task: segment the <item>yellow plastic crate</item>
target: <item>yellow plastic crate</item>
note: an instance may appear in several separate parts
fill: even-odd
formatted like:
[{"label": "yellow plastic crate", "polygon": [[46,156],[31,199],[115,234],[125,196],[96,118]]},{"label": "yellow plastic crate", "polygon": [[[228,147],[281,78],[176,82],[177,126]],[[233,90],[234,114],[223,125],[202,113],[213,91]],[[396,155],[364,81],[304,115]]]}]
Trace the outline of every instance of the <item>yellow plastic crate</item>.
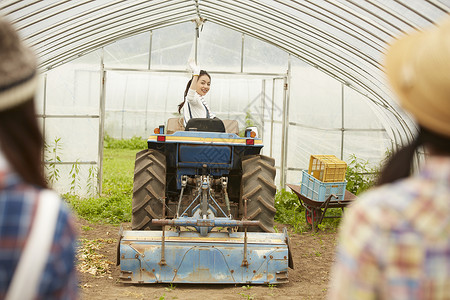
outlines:
[{"label": "yellow plastic crate", "polygon": [[308,173],[317,179],[323,182],[341,182],[345,181],[345,179],[347,164],[333,155],[311,155]]}]

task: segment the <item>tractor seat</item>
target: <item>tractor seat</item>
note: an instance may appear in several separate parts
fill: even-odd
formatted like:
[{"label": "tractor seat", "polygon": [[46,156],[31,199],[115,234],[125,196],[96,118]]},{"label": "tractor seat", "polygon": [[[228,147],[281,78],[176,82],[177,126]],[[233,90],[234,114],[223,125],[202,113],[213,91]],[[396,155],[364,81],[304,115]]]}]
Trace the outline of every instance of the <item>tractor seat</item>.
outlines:
[{"label": "tractor seat", "polygon": [[188,121],[188,122],[186,126],[185,131],[193,131],[212,132],[226,132],[225,127],[223,121],[219,119],[201,118],[193,118]]},{"label": "tractor seat", "polygon": [[[176,118],[169,118],[167,122],[166,131],[167,134],[172,134],[178,131],[183,131],[185,130],[184,123],[184,119],[183,117],[181,117]],[[235,120],[223,119],[222,121],[224,124],[226,133],[233,133],[237,135],[239,135],[239,129],[238,122]]]}]

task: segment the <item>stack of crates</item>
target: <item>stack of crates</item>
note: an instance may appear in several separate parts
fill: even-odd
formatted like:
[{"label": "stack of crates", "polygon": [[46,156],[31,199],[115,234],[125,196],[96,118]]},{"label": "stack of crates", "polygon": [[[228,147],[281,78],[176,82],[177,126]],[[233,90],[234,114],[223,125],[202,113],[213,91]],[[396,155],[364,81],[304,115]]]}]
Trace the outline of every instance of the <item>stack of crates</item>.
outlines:
[{"label": "stack of crates", "polygon": [[344,161],[340,160],[334,155],[311,155],[309,167],[308,171],[303,170],[302,175],[301,194],[314,201],[324,201],[332,194],[336,195],[338,199],[331,199],[334,200],[344,200],[346,185],[345,177],[347,165]]},{"label": "stack of crates", "polygon": [[323,182],[341,182],[345,181],[345,178],[347,165],[344,161],[340,160],[334,155],[311,155],[310,160],[309,166],[308,173],[312,175],[317,179]]}]

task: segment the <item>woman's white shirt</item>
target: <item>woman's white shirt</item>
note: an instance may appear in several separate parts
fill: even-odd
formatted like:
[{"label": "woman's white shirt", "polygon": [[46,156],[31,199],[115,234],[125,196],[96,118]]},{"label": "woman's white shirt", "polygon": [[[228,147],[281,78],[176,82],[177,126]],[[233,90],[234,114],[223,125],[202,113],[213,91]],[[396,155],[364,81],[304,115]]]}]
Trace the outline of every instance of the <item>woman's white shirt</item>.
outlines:
[{"label": "woman's white shirt", "polygon": [[186,97],[186,101],[183,107],[184,121],[184,127],[191,118],[207,118],[209,112],[209,118],[213,118],[216,116],[211,111],[203,96],[199,95],[195,90],[189,89]]}]

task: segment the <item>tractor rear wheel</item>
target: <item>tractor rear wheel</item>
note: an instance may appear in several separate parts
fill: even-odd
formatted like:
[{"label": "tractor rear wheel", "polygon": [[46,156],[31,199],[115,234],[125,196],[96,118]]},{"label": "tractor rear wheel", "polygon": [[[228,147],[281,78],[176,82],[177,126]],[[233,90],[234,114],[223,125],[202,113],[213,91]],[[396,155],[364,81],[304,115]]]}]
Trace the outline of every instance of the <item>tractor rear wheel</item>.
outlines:
[{"label": "tractor rear wheel", "polygon": [[162,210],[165,199],[166,177],[166,158],[164,154],[156,150],[151,149],[141,151],[136,154],[133,189],[132,206],[132,230],[147,230],[152,229],[156,230],[161,229],[161,226],[156,226],[151,223],[152,219],[158,219],[162,218]]},{"label": "tractor rear wheel", "polygon": [[274,159],[263,155],[249,155],[242,158],[242,171],[241,190],[242,200],[241,211],[243,216],[245,207],[244,206],[243,201],[247,198],[247,219],[260,221],[260,227],[248,227],[248,231],[271,232],[275,232],[273,227],[276,210],[274,206],[274,201],[276,190],[276,186],[274,183],[276,172]]}]

